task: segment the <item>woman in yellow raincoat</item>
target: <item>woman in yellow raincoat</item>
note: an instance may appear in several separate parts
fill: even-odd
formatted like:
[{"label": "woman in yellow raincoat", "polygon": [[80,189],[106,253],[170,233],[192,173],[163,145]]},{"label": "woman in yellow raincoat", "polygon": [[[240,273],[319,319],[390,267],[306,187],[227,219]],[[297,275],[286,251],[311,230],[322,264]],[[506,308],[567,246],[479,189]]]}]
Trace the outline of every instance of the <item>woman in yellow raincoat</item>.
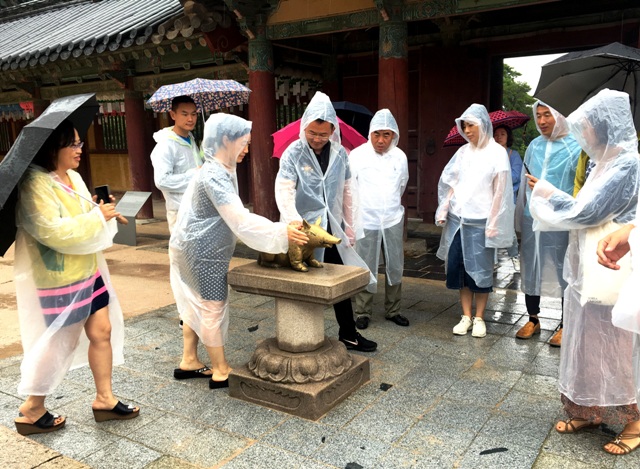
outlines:
[{"label": "woman in yellow raincoat", "polygon": [[79,174],[75,171],[80,163],[82,143],[71,122],[63,121],[47,140],[34,159],[19,187],[16,221],[17,227],[15,261],[15,276],[22,342],[24,351],[18,392],[28,396],[20,408],[20,415],[15,421],[17,431],[23,435],[56,431],[64,426],[65,418],[49,413],[44,406],[45,397],[59,385],[70,368],[90,363],[96,387],[96,397],[92,405],[95,421],[132,418],[138,416],[139,408],[120,403],[113,395],[111,381],[113,364],[123,364],[123,322],[122,313],[111,284],[108,269],[100,251],[111,246],[116,230],[114,219],[119,216],[113,204],[96,204]]}]

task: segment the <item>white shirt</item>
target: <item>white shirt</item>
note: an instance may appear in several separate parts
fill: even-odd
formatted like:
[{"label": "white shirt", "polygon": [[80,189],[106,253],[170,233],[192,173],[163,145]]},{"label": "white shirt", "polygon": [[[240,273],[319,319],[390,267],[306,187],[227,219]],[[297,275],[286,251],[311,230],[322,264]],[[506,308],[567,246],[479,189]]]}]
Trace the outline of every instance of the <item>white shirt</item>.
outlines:
[{"label": "white shirt", "polygon": [[352,172],[358,184],[359,202],[361,212],[363,227],[368,230],[379,230],[391,227],[399,223],[404,214],[401,198],[408,182],[408,165],[405,153],[397,147],[391,146],[389,150],[383,154],[377,153],[369,141],[350,152],[349,156]]}]

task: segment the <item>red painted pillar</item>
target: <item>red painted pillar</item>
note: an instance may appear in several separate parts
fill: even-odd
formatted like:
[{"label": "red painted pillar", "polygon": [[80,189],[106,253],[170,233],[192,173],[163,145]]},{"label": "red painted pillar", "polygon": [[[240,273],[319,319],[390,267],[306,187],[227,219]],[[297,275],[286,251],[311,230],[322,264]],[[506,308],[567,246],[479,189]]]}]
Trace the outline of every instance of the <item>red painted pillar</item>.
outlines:
[{"label": "red painted pillar", "polygon": [[50,101],[42,99],[34,98],[33,101],[34,118],[36,118],[40,116],[48,106],[50,103]]},{"label": "red painted pillar", "polygon": [[380,24],[379,55],[378,96],[378,109],[388,108],[394,116],[398,124],[400,134],[399,147],[405,151],[408,149],[409,95],[408,64],[407,29],[407,23],[399,21],[387,21]]},{"label": "red painted pillar", "polygon": [[276,108],[275,89],[273,69],[273,55],[271,45],[266,36],[266,28],[262,22],[255,27],[255,38],[249,40],[249,87],[252,91],[249,100],[249,118],[252,122],[252,136],[249,157],[250,157],[252,186],[251,195],[254,212],[273,221],[279,220],[279,214],[275,200],[274,189],[275,179],[278,169],[278,159],[272,158],[273,150],[273,141],[271,136],[276,130]]},{"label": "red painted pillar", "polygon": [[[146,118],[142,93],[128,88],[125,92],[125,115],[126,135],[130,170],[133,188],[134,191],[152,191],[152,168],[148,152],[146,146],[147,137],[145,134],[147,127],[144,122]],[[153,218],[153,211],[151,198],[149,198],[138,214],[138,218]],[[128,87],[132,87],[129,80]]]},{"label": "red painted pillar", "polygon": [[39,85],[35,85],[32,93],[33,101],[34,119],[40,116],[48,106],[50,103],[50,101],[41,98],[41,90]]},{"label": "red painted pillar", "polygon": [[[403,151],[408,152],[409,95],[407,26],[406,22],[400,21],[386,21],[380,24],[379,43],[378,103],[378,109],[389,109],[395,118],[400,132],[398,145]],[[404,239],[407,239],[407,228],[408,216],[404,218]],[[407,195],[405,191],[402,201],[407,214]]]}]

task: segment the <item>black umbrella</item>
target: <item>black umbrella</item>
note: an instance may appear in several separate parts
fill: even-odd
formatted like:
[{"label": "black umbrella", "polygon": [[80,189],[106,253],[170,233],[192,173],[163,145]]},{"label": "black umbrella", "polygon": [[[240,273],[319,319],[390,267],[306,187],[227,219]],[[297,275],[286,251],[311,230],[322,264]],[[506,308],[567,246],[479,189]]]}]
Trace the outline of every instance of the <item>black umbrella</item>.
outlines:
[{"label": "black umbrella", "polygon": [[345,122],[357,130],[363,137],[368,138],[369,130],[369,126],[373,113],[364,106],[356,103],[345,101],[338,102],[331,102],[336,112],[337,116],[341,118]]},{"label": "black umbrella", "polygon": [[586,51],[568,53],[543,66],[541,70],[541,76],[534,96],[540,100],[548,104],[566,116],[575,110],[584,102],[605,88],[627,92],[631,100],[631,107],[636,128],[640,128],[640,106],[637,102],[640,98],[640,50],[618,43],[613,43],[606,46]]},{"label": "black umbrella", "polygon": [[53,101],[38,118],[23,128],[15,142],[0,164],[0,257],[4,255],[15,239],[16,230],[15,221],[15,207],[17,199],[17,187],[18,183],[35,156],[52,132],[66,119],[70,120],[80,135],[84,135],[93,121],[94,116],[98,112],[99,106],[93,93],[63,97]]}]

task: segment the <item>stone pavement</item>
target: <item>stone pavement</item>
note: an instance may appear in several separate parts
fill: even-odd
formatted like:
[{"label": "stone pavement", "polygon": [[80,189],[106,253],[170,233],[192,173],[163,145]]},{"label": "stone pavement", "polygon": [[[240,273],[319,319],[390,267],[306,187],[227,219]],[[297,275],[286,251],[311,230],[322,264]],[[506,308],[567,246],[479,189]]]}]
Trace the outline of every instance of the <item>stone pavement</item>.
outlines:
[{"label": "stone pavement", "polygon": [[[402,312],[412,323],[405,329],[383,319],[381,293],[376,294],[374,319],[364,335],[378,342],[380,348],[370,355],[372,380],[316,423],[230,398],[225,390],[209,391],[206,380],[174,381],[171,371],[179,364],[181,337],[175,305],[158,308],[126,319],[125,365],[114,369],[114,389],[119,399],[141,405],[141,416],[133,421],[94,423],[90,409],[94,387],[88,368],[73,370],[47,402],[49,409],[68,417],[65,430],[23,438],[12,430],[20,399],[16,391],[21,356],[15,354],[0,360],[0,466],[15,468],[196,468],[446,468],[632,468],[640,467],[640,451],[624,457],[608,456],[600,447],[621,429],[604,427],[571,435],[559,435],[552,426],[562,414],[556,386],[559,352],[545,344],[560,320],[560,301],[543,301],[542,334],[526,342],[514,339],[515,332],[526,320],[523,296],[511,288],[519,282],[509,259],[502,259],[496,273],[496,284],[504,287],[491,295],[486,316],[488,332],[486,338],[458,337],[450,333],[460,316],[457,292],[445,289],[443,282],[416,274],[404,278]],[[248,361],[258,341],[275,335],[273,299],[232,292],[229,340],[226,349],[231,365],[240,366]],[[434,240],[429,227],[420,224],[407,244],[408,263],[415,272],[437,275],[438,263],[431,262]],[[149,233],[138,248],[126,248],[144,258],[145,253],[166,253],[167,235]],[[331,309],[325,311],[326,334],[335,337],[338,329]],[[142,277],[137,288],[138,296],[156,295]]]}]

